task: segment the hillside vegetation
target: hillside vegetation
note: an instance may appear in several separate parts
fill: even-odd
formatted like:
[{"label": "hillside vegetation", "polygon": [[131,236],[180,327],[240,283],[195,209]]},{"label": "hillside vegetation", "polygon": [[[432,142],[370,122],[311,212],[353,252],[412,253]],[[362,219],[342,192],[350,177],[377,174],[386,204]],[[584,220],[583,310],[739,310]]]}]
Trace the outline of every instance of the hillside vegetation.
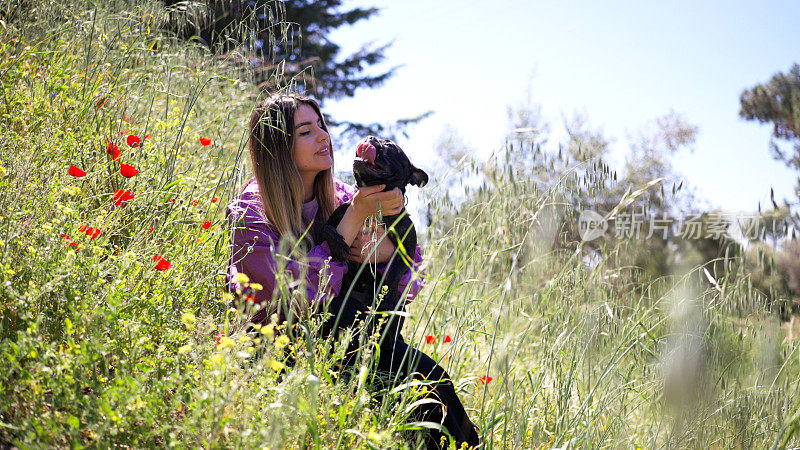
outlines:
[{"label": "hillside vegetation", "polygon": [[[291,330],[276,323],[247,334],[241,327],[247,312],[231,308],[235,296],[225,291],[229,236],[223,210],[249,175],[243,152],[247,119],[259,95],[238,66],[158,30],[166,12],[158,2],[45,2],[17,13],[17,1],[2,1],[0,28],[0,130],[0,368],[0,446],[54,447],[377,448],[414,447],[407,418],[425,383],[402,384],[376,402],[367,350],[353,374],[336,366],[344,345],[316,339],[315,321],[303,320]],[[513,170],[507,152],[485,163],[472,162],[447,176],[467,176],[470,170],[484,174],[485,184],[454,205],[443,192],[448,180],[443,173],[427,190],[433,220],[425,238],[426,285],[411,307],[404,335],[443,364],[490,448],[617,447],[621,448],[688,447],[755,448],[797,446],[800,421],[798,330],[780,321],[745,277],[727,277],[700,267],[656,280],[640,278],[638,268],[618,265],[613,257],[621,248],[604,248],[606,258],[588,265],[585,246],[566,226],[577,221],[568,204],[607,185],[613,169],[597,163],[566,170],[557,182],[547,186]]]}]

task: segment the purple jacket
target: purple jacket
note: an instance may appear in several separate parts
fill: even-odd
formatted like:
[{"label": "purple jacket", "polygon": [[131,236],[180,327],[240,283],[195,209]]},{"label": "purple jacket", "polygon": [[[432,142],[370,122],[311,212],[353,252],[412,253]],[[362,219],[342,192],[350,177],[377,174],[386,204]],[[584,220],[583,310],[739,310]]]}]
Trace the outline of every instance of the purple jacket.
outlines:
[{"label": "purple jacket", "polygon": [[[227,278],[230,289],[234,292],[242,287],[235,280],[237,274],[244,273],[251,282],[261,284],[263,289],[254,293],[256,303],[261,304],[265,314],[276,312],[277,305],[271,304],[276,287],[277,266],[275,256],[280,235],[272,224],[258,211],[262,210],[257,182],[252,178],[244,187],[242,193],[228,204],[226,214],[229,225],[233,230],[233,240]],[[333,260],[328,243],[323,243],[312,248],[308,253],[306,268],[306,296],[301,298],[308,301],[308,305],[294,305],[300,309],[317,306],[329,296],[334,297],[341,291],[343,275],[348,271],[347,263]],[[408,287],[406,302],[412,301],[422,287],[424,280],[419,270],[422,260],[419,244],[415,251],[414,265],[417,276],[409,268],[400,280],[399,289],[401,293]],[[337,206],[352,199],[356,189],[334,178],[336,202]],[[289,275],[293,281],[301,277],[303,262],[287,260],[283,276]],[[302,212],[304,218],[309,224],[316,214],[318,206],[316,198],[304,204]],[[385,272],[387,264],[378,264],[376,268],[379,276]],[[295,290],[296,284],[290,282],[290,290]],[[401,263],[396,257],[392,264]],[[258,315],[267,318],[264,314]]]}]

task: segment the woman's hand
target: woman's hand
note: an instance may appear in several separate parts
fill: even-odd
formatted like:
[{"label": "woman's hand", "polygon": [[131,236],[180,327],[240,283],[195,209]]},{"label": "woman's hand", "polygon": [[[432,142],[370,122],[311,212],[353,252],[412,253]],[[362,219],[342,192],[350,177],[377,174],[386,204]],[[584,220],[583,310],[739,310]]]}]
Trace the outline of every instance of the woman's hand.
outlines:
[{"label": "woman's hand", "polygon": [[359,217],[365,218],[378,214],[379,207],[383,216],[389,216],[399,214],[404,206],[404,199],[402,193],[398,187],[390,191],[381,192],[385,185],[378,185],[359,188],[352,200],[351,206]]},{"label": "woman's hand", "polygon": [[404,204],[404,199],[401,192],[398,188],[385,192],[381,192],[385,185],[364,187],[357,190],[344,216],[337,227],[337,231],[341,234],[347,244],[352,246],[365,220],[369,217],[377,214],[379,207],[383,215],[393,215],[398,214],[402,211]]},{"label": "woman's hand", "polygon": [[379,225],[374,233],[368,229],[364,229],[360,230],[350,248],[350,260],[360,263],[367,261],[373,263],[388,263],[396,249],[395,245],[386,237],[385,229]]}]

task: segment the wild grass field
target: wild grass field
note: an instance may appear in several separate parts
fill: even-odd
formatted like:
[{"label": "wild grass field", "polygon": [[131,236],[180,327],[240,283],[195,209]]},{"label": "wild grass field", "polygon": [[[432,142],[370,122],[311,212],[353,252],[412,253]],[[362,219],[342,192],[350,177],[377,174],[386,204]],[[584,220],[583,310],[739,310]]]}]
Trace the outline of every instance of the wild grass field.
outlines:
[{"label": "wild grass field", "polygon": [[[249,177],[245,146],[247,118],[259,95],[240,68],[192,43],[175,39],[157,26],[167,14],[159,2],[29,2],[0,1],[0,80],[2,84],[0,157],[0,447],[17,447],[390,448],[412,447],[407,416],[424,385],[409,383],[393,389],[382,404],[372,399],[368,351],[354,373],[340,373],[335,364],[341,345],[316,339],[315,323],[306,321],[302,332],[282,333],[278,323],[248,334],[224,286],[230,239],[223,210]],[[490,161],[469,161],[435,177],[423,192],[432,220],[424,236],[426,286],[412,304],[404,334],[446,367],[489,448],[783,448],[800,446],[800,357],[795,320],[784,324],[745,276],[696,266],[667,277],[644,279],[636,267],[618,264],[613,256],[625,251],[623,241],[601,248],[604,258],[587,265],[587,246],[567,230],[577,221],[572,203],[601,193],[612,181],[613,169],[599,162],[568,167],[548,186],[534,176],[514,170],[509,154],[524,143],[510,143]],[[486,180],[463,201],[451,201],[446,189],[453,180],[479,174]],[[290,369],[283,365],[288,354],[296,361]]]}]

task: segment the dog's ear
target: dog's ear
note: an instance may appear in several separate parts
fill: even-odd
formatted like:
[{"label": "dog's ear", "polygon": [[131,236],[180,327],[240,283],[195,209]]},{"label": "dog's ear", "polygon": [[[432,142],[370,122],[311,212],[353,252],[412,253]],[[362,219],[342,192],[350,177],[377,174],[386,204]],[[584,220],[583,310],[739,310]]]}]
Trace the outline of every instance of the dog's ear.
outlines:
[{"label": "dog's ear", "polygon": [[426,172],[420,169],[419,169],[412,165],[412,177],[411,184],[421,187],[425,186],[429,182],[429,178]]}]

